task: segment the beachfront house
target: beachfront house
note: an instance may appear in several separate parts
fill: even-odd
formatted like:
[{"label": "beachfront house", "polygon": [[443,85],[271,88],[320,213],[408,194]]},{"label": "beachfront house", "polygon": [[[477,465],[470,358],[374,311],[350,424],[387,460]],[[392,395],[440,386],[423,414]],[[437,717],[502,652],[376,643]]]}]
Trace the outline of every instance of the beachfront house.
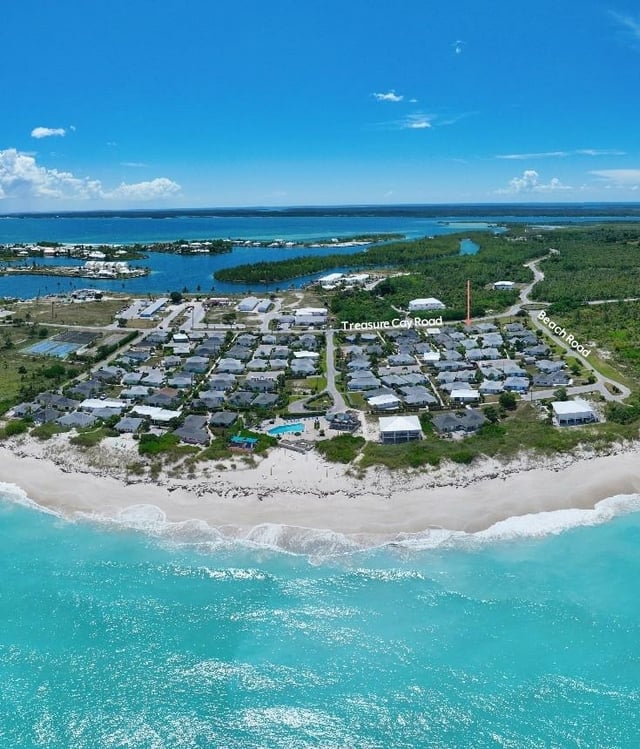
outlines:
[{"label": "beachfront house", "polygon": [[595,412],[591,406],[584,400],[577,398],[573,400],[552,402],[552,407],[554,420],[558,426],[572,426],[590,423],[598,420]]},{"label": "beachfront house", "polygon": [[384,444],[398,444],[422,439],[422,431],[420,422],[417,416],[413,415],[398,415],[389,417],[380,417],[379,421],[380,435],[381,442]]},{"label": "beachfront house", "polygon": [[438,434],[445,435],[460,432],[467,434],[475,432],[482,426],[488,422],[487,418],[479,411],[474,409],[467,409],[462,413],[454,413],[450,412],[433,415],[432,422],[434,428]]}]

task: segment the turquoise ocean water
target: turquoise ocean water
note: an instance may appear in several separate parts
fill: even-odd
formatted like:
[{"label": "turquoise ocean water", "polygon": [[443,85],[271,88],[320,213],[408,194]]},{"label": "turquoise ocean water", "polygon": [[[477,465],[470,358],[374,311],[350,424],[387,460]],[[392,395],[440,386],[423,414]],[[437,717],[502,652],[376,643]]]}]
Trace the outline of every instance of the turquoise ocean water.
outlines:
[{"label": "turquoise ocean water", "polygon": [[[150,528],[148,533],[111,525],[69,522],[10,500],[20,497],[5,488],[0,507],[2,585],[0,591],[0,747],[150,748],[383,749],[414,747],[604,748],[637,747],[640,734],[640,609],[637,582],[640,572],[640,513],[572,512],[537,517],[475,536],[443,535],[434,549],[423,541],[352,553],[311,557],[225,541],[194,524]],[[556,533],[562,525],[588,523]]]}]

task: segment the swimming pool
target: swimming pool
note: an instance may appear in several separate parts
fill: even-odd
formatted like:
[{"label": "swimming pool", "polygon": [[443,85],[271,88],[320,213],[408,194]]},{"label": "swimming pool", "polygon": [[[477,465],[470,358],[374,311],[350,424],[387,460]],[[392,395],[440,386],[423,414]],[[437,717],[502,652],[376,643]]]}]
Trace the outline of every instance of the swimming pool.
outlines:
[{"label": "swimming pool", "polygon": [[273,428],[268,430],[268,434],[274,436],[283,434],[287,433],[298,432],[304,432],[304,423],[295,423],[293,424],[284,424]]}]

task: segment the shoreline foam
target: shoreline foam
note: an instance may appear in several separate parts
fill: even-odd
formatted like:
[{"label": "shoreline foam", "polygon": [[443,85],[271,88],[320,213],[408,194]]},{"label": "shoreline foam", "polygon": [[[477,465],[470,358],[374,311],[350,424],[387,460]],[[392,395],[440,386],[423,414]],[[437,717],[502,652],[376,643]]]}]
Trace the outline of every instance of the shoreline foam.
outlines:
[{"label": "shoreline foam", "polygon": [[61,456],[55,449],[27,438],[13,450],[0,446],[0,478],[6,492],[20,503],[39,508],[69,520],[113,523],[162,537],[179,536],[181,542],[210,544],[215,547],[241,543],[248,547],[308,554],[340,554],[389,545],[416,550],[456,544],[462,539],[503,539],[549,535],[569,527],[604,522],[617,514],[640,510],[640,472],[637,466],[637,445],[627,446],[625,452],[580,460],[565,455],[539,468],[526,456],[505,467],[488,460],[482,465],[422,474],[391,473],[377,468],[363,481],[344,475],[344,467],[332,466],[313,456],[276,450],[256,467],[187,479],[162,478],[160,482],[127,483],[106,471],[80,463],[81,454],[67,451]]}]

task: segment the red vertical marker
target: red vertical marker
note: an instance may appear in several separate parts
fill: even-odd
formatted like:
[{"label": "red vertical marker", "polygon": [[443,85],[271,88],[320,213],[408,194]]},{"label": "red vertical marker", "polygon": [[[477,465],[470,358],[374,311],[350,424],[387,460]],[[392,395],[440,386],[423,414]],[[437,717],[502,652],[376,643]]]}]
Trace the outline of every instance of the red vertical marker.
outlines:
[{"label": "red vertical marker", "polygon": [[467,304],[466,325],[470,327],[471,321],[471,293],[470,280],[467,280]]}]

